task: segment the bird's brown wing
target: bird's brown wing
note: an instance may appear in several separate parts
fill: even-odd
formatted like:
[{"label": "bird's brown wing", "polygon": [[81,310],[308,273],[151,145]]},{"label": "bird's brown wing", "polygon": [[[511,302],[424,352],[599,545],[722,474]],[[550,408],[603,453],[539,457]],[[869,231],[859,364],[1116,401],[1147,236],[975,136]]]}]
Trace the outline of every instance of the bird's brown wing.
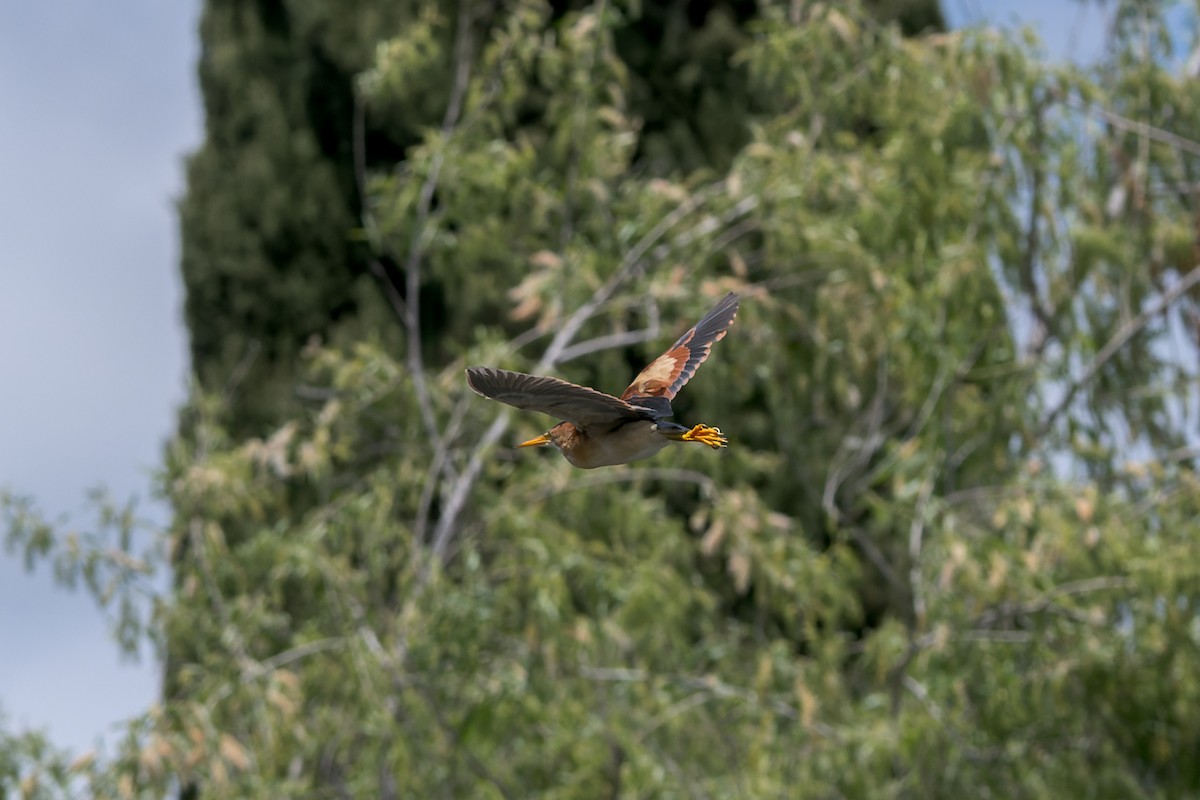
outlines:
[{"label": "bird's brown wing", "polygon": [[695,325],[681,336],[669,349],[643,369],[621,395],[622,401],[638,397],[663,397],[669,400],[674,398],[708,356],[713,344],[723,338],[735,318],[740,300],[736,294],[728,293]]},{"label": "bird's brown wing", "polygon": [[554,378],[484,367],[471,367],[466,370],[468,385],[479,394],[521,409],[536,410],[585,428],[592,425],[614,423],[623,419],[635,419],[647,417],[647,412],[605,393]]}]

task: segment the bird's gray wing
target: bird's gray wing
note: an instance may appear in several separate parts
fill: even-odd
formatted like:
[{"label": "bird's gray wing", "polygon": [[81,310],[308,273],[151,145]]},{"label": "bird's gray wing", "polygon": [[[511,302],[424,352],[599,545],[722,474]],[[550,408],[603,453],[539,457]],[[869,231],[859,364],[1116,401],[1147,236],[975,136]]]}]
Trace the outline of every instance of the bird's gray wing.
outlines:
[{"label": "bird's gray wing", "polygon": [[582,428],[615,423],[623,420],[645,418],[653,415],[647,410],[638,408],[611,395],[551,377],[539,376],[485,367],[471,367],[466,370],[468,385],[479,394],[521,409],[540,411],[561,420],[569,421]]}]

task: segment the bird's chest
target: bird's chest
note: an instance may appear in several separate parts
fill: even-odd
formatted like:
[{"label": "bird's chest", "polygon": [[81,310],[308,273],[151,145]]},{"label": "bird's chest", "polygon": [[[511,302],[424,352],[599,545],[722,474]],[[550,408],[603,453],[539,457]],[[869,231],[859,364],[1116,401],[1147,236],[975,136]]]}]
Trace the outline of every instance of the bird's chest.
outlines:
[{"label": "bird's chest", "polygon": [[657,432],[653,423],[649,421],[638,421],[622,425],[604,434],[587,436],[576,451],[566,456],[576,467],[587,469],[620,464],[653,456],[667,446],[670,441]]}]

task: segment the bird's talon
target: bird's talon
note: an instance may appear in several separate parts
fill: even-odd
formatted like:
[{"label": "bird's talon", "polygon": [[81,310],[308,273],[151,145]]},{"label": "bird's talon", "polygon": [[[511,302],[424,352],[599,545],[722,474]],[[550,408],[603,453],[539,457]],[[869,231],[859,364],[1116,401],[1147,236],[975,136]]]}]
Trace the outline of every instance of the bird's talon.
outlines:
[{"label": "bird's talon", "polygon": [[683,434],[682,439],[685,441],[695,441],[709,446],[714,449],[718,449],[727,446],[727,439],[722,434],[719,428],[712,427],[701,424],[697,424],[690,430]]}]

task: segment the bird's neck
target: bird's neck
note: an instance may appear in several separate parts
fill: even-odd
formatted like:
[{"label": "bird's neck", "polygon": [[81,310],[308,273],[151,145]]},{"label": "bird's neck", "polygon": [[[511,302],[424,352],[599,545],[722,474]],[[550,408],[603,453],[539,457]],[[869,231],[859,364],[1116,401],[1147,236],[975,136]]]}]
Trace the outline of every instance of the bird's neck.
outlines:
[{"label": "bird's neck", "polygon": [[580,430],[573,423],[564,421],[555,426],[548,431],[548,435],[553,443],[561,449],[569,449],[579,444],[584,437]]}]

